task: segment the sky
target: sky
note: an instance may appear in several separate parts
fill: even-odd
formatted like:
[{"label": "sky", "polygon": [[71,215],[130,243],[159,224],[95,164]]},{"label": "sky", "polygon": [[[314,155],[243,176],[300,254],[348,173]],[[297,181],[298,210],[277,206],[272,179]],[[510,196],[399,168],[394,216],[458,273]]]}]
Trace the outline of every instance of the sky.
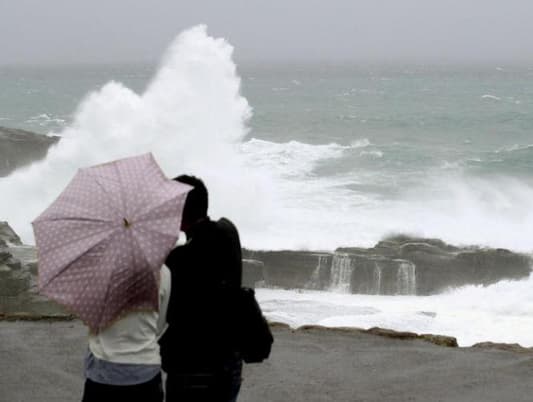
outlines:
[{"label": "sky", "polygon": [[472,62],[507,63],[533,62],[533,1],[529,0],[214,0],[210,1],[156,0],[0,0],[0,64],[54,64],[77,63],[148,62],[157,60],[168,44],[180,31],[197,24],[207,24],[210,35],[226,38],[235,48],[235,59],[244,62],[344,61],[367,62],[466,63]]}]

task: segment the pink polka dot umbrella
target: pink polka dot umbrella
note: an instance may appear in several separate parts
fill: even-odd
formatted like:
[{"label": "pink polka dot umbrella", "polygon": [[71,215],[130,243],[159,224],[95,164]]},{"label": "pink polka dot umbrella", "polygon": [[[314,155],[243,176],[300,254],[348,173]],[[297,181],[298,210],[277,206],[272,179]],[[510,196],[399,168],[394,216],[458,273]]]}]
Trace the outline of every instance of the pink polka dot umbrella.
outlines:
[{"label": "pink polka dot umbrella", "polygon": [[39,286],[41,293],[63,305],[70,311],[79,316],[94,333],[98,332],[128,312],[138,310],[157,311],[160,269],[166,257],[177,241],[184,203],[190,186],[166,178],[150,153],[80,170],[59,196],[33,223],[38,255]]}]

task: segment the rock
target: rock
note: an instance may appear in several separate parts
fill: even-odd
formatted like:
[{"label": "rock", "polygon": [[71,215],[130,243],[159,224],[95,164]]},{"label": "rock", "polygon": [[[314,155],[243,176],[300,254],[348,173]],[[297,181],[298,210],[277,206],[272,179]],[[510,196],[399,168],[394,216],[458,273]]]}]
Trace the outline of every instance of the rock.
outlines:
[{"label": "rock", "polygon": [[527,348],[520,345],[516,343],[510,344],[504,343],[482,342],[481,343],[477,343],[471,346],[474,348],[497,349],[500,350],[515,352],[526,353],[533,353],[533,348]]},{"label": "rock", "polygon": [[269,322],[269,327],[273,330],[289,330],[291,329],[289,325],[285,323],[277,322]]},{"label": "rock", "polygon": [[303,288],[311,279],[320,262],[320,256],[325,254],[308,252],[292,251],[252,251],[243,249],[243,257],[246,259],[252,259],[257,261],[261,261],[264,265],[263,271],[265,283],[269,286],[288,288]]},{"label": "rock", "polygon": [[365,331],[367,333],[391,338],[400,339],[415,339],[419,337],[416,333],[403,331],[395,331],[390,329],[386,329],[377,327],[373,327]]},{"label": "rock", "polygon": [[258,282],[264,282],[264,276],[263,271],[264,267],[264,263],[260,261],[249,259],[243,259],[243,271],[242,282],[243,286],[254,288]]},{"label": "rock", "polygon": [[398,331],[377,327],[375,327],[368,329],[341,327],[335,327],[333,328],[316,325],[304,325],[296,329],[295,332],[318,331],[324,331],[348,333],[363,333],[395,339],[406,340],[421,340],[432,343],[439,346],[450,347],[458,347],[456,338],[447,336],[430,334],[422,334],[420,335],[412,332]]},{"label": "rock", "polygon": [[5,223],[0,223],[0,236],[9,241],[0,248],[0,313],[7,314],[13,314],[24,313],[41,315],[54,314],[58,314],[62,315],[66,314],[63,308],[56,303],[39,294],[37,283],[37,257],[35,247],[25,245],[21,244],[20,240],[14,231]]},{"label": "rock", "polygon": [[440,335],[426,334],[420,334],[419,338],[424,340],[435,344],[440,346],[451,347],[458,347],[457,339],[453,337]]},{"label": "rock", "polygon": [[292,330],[292,331],[297,333],[300,332],[333,332],[338,333],[349,334],[365,332],[366,330],[360,328],[354,327],[327,327],[319,325],[304,325]]},{"label": "rock", "polygon": [[476,247],[458,247],[447,244],[439,239],[427,239],[402,235],[397,235],[383,240],[371,248],[349,247],[338,248],[334,253],[307,251],[258,251],[244,250],[245,257],[263,262],[264,286],[293,289],[302,288],[364,294],[401,295],[415,294],[420,295],[436,294],[449,288],[471,284],[488,285],[504,279],[524,279],[531,273],[531,257],[502,249],[488,249]]},{"label": "rock", "polygon": [[35,161],[45,157],[51,145],[55,144],[60,138],[38,134],[23,130],[10,128],[0,127],[0,177],[6,176],[18,168],[30,164]]},{"label": "rock", "polygon": [[21,239],[9,225],[6,221],[0,221],[0,242],[1,240],[0,246],[6,247],[9,245],[22,245]]},{"label": "rock", "polygon": [[452,347],[458,347],[458,344],[456,338],[448,336],[441,335],[427,334],[423,334],[419,335],[415,333],[409,332],[396,331],[388,329],[378,328],[380,327],[375,327],[370,329],[365,331],[365,332],[381,336],[398,339],[418,339],[426,341],[435,344],[439,346]]},{"label": "rock", "polygon": [[11,301],[13,298],[28,292],[30,286],[31,276],[29,272],[19,269],[15,269],[4,264],[5,265],[0,265],[0,298],[4,298],[4,302]]}]

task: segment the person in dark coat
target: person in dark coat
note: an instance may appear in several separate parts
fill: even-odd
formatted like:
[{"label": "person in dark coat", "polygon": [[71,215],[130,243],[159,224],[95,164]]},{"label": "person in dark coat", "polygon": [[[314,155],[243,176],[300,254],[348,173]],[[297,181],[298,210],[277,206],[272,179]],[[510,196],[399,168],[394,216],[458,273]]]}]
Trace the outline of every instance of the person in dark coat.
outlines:
[{"label": "person in dark coat", "polygon": [[167,372],[166,389],[166,401],[214,401],[226,402],[235,401],[241,385],[242,360],[236,345],[236,319],[234,310],[231,306],[231,299],[242,283],[242,266],[241,247],[238,232],[232,222],[225,218],[213,222],[208,215],[208,194],[204,183],[196,177],[183,175],[173,179],[193,186],[187,197],[183,213],[181,229],[186,233],[187,241],[184,245],[178,246],[169,254],[166,263],[171,272],[171,294],[167,314],[168,329],[160,340],[163,371]]}]

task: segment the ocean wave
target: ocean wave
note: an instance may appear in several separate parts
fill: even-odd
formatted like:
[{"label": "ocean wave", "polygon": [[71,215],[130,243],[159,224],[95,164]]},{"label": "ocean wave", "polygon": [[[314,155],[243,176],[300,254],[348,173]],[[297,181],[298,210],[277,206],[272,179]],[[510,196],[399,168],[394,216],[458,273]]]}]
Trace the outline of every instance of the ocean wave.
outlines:
[{"label": "ocean wave", "polygon": [[38,115],[32,116],[26,120],[26,123],[31,124],[38,124],[39,126],[46,127],[53,126],[57,127],[61,127],[65,126],[67,122],[66,119],[51,116],[47,113],[43,113]]},{"label": "ocean wave", "polygon": [[496,150],[495,153],[502,153],[520,151],[526,150],[528,151],[533,150],[533,144],[522,145],[520,144],[513,144],[513,145]]},{"label": "ocean wave", "polygon": [[366,138],[362,138],[364,139],[359,139],[353,140],[350,144],[350,148],[362,148],[367,147],[371,145],[371,142]]},{"label": "ocean wave", "polygon": [[450,162],[445,160],[445,161],[442,162],[440,166],[442,170],[455,170],[463,167],[464,166],[464,162],[462,161],[458,161]]},{"label": "ocean wave", "polygon": [[243,143],[240,147],[243,153],[247,156],[248,164],[252,166],[267,168],[281,176],[287,177],[296,176],[300,176],[310,174],[319,162],[329,159],[339,158],[343,156],[346,150],[368,146],[369,142],[367,139],[357,140],[353,142],[349,146],[345,146],[334,143],[319,145],[308,144],[296,141],[291,141],[284,143],[278,143],[260,139],[253,138],[248,141]]},{"label": "ocean wave", "polygon": [[502,100],[501,99],[500,97],[490,94],[485,94],[480,97],[483,99],[488,99],[498,101]]},{"label": "ocean wave", "polygon": [[256,289],[257,297],[269,319],[282,321],[294,327],[311,324],[332,327],[355,327],[368,329],[375,326],[397,330],[448,335],[456,337],[460,346],[469,346],[478,342],[488,341],[508,343],[518,343],[526,347],[533,347],[533,275],[527,279],[519,281],[503,281],[487,286],[468,286],[450,290],[444,294],[420,297],[414,296],[387,296],[342,294],[320,291],[294,291],[267,289]]},{"label": "ocean wave", "polygon": [[[438,237],[455,244],[478,244],[530,251],[533,234],[533,186],[525,180],[466,174],[459,169],[426,168],[435,165],[432,155],[409,149],[409,144],[395,143],[391,146],[371,144],[372,137],[355,139],[348,145],[335,143],[314,145],[296,141],[281,143],[249,138],[247,123],[251,115],[251,108],[240,92],[240,81],[232,56],[232,48],[226,41],[208,36],[204,27],[196,27],[179,35],[170,47],[156,74],[144,92],[138,93],[117,82],[111,82],[87,95],[74,114],[72,124],[59,133],[63,139],[50,150],[46,160],[11,175],[0,182],[0,216],[9,221],[25,240],[31,239],[31,221],[59,194],[78,168],[122,157],[151,151],[169,176],[190,172],[205,179],[211,195],[211,215],[231,217],[239,228],[243,245],[256,249],[306,249],[331,250],[341,246],[372,246],[389,232],[406,232],[428,237]],[[383,151],[383,157],[362,157],[361,153],[376,156]],[[521,159],[528,166],[528,154]]]},{"label": "ocean wave", "polygon": [[362,151],[358,154],[361,156],[368,156],[377,158],[381,158],[385,155],[384,154],[382,151],[378,150],[372,150],[370,151]]},{"label": "ocean wave", "polygon": [[[28,168],[15,172],[0,182],[0,216],[8,220],[25,241],[32,241],[31,223],[61,191],[79,168],[151,151],[170,178],[182,172],[195,174],[204,178],[213,195],[212,212],[233,216],[234,209],[242,228],[262,221],[262,211],[269,211],[260,205],[274,203],[268,176],[256,174],[245,169],[243,159],[235,147],[247,134],[246,123],[251,115],[251,109],[240,93],[240,82],[232,56],[233,49],[224,39],[216,39],[207,35],[205,26],[197,26],[180,34],[170,46],[157,72],[143,93],[139,94],[120,83],[112,81],[86,96],[75,111],[72,124],[61,131],[62,140],[50,149],[45,160],[35,163]],[[55,118],[44,114],[35,118],[48,121]],[[259,206],[257,211],[250,210],[249,205]]]},{"label": "ocean wave", "polygon": [[533,145],[512,144],[513,145],[497,149],[483,154],[478,157],[468,159],[467,163],[469,167],[476,169],[481,173],[486,174],[491,174],[515,176],[526,178],[531,177],[531,172],[533,168]]}]

